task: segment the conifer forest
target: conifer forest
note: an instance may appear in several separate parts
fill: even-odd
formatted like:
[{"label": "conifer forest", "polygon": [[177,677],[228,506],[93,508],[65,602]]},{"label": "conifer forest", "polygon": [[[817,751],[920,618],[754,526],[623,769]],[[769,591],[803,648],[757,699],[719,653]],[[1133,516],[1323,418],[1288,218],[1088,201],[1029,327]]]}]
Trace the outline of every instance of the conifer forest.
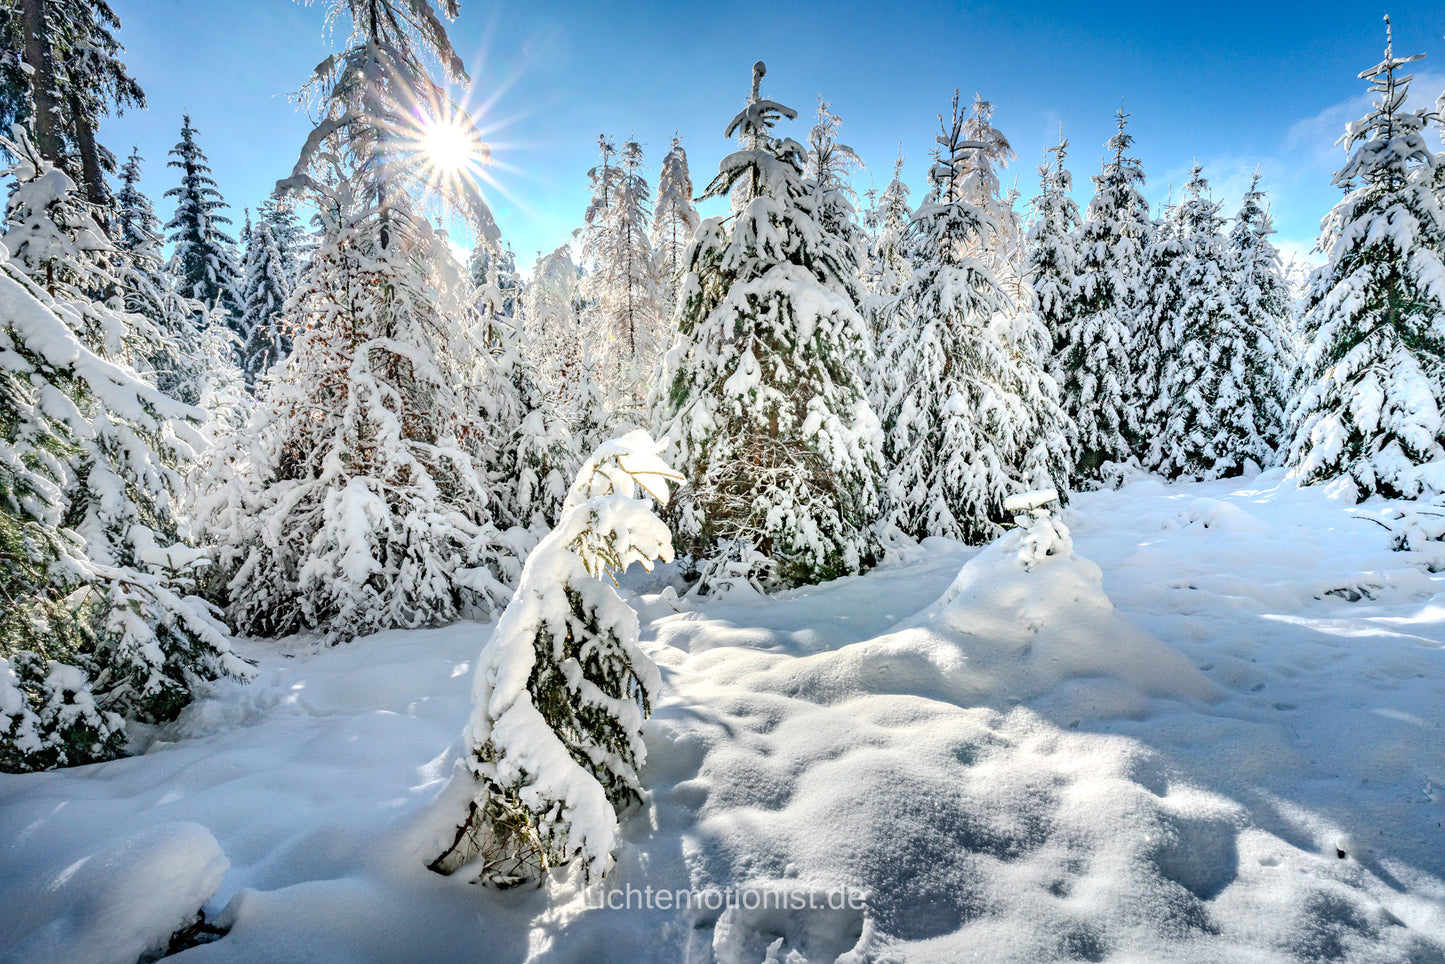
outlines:
[{"label": "conifer forest", "polygon": [[[1021,9],[947,41],[972,8],[935,11],[950,63],[884,39],[910,6],[791,7],[486,6],[478,0],[0,0],[0,962],[627,962],[757,964],[900,962],[1445,962],[1445,77],[1423,53],[1445,44],[1445,18],[1340,5],[1251,27],[1258,50],[1150,35],[1150,11],[1054,12],[1125,61],[1157,41],[1181,82],[1100,64],[1074,85],[1116,107],[1078,111],[1079,92],[1026,75],[1065,67],[1067,37]],[[541,17],[569,52],[505,76],[476,50]],[[1273,79],[1248,66],[1319,31],[1308,80],[1278,55]],[[1265,142],[1251,118],[1277,108],[1307,120]],[[1001,55],[977,48],[1015,42],[1039,49],[1005,71]],[[550,101],[527,93],[567,77]]]}]

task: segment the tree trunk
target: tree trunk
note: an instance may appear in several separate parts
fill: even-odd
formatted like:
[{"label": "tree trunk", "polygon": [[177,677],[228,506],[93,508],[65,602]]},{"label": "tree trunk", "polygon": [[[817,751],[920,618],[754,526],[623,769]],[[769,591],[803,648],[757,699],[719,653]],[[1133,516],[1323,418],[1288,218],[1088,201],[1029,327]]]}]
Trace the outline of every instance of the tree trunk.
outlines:
[{"label": "tree trunk", "polygon": [[34,111],[33,124],[36,146],[42,156],[53,164],[60,166],[62,145],[58,127],[58,105],[55,99],[55,69],[46,27],[45,0],[19,0],[24,38],[24,61],[31,70],[31,92]]},{"label": "tree trunk", "polygon": [[94,135],[94,129],[81,107],[78,97],[72,92],[68,98],[75,130],[76,144],[80,158],[85,191],[90,202],[98,208],[98,223],[108,231],[109,216],[101,216],[103,211],[108,214],[110,199],[110,192],[102,170],[99,148]]}]

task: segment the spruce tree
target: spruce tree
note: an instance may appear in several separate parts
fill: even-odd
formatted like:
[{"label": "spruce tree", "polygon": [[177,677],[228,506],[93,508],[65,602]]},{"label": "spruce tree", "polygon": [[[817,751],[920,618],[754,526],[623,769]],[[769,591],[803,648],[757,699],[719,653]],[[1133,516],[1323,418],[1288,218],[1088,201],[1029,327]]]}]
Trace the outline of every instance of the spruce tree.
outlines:
[{"label": "spruce tree", "polygon": [[132,256],[142,252],[149,257],[158,257],[161,240],[159,219],[156,215],[151,200],[139,187],[143,159],[135,147],[120,170],[121,189],[115,196],[116,211],[114,237],[115,245]]},{"label": "spruce tree", "polygon": [[1133,323],[1139,303],[1143,257],[1153,231],[1148,206],[1139,189],[1145,179],[1137,159],[1127,155],[1133,141],[1126,128],[1127,113],[1117,112],[1117,131],[1107,144],[1109,150],[1100,173],[1093,177],[1095,188],[1080,235],[1079,271],[1073,286],[1075,325],[1060,362],[1063,373],[1061,388],[1064,410],[1075,427],[1077,443],[1076,480],[1097,484],[1104,463],[1129,461],[1136,433],[1133,352]]},{"label": "spruce tree", "polygon": [[241,296],[240,313],[236,327],[246,333],[239,349],[240,364],[248,384],[254,384],[257,379],[289,354],[291,346],[291,335],[283,320],[283,308],[296,282],[288,272],[284,254],[268,220],[259,220],[253,225],[246,245],[239,290]]},{"label": "spruce tree", "polygon": [[1186,295],[1186,278],[1194,251],[1190,245],[1191,229],[1187,222],[1191,208],[1184,203],[1174,204],[1171,198],[1155,221],[1143,254],[1142,267],[1132,321],[1132,392],[1135,403],[1131,444],[1134,456],[1144,467],[1159,468],[1153,460],[1160,454],[1152,448],[1159,443],[1170,405],[1164,385],[1166,368],[1178,350]]},{"label": "spruce tree", "polygon": [[273,242],[280,256],[284,277],[290,279],[292,287],[304,274],[314,246],[313,240],[297,219],[295,198],[275,191],[262,202],[258,210],[258,219],[268,226]]},{"label": "spruce tree", "polygon": [[661,296],[662,317],[670,322],[678,299],[679,287],[685,271],[686,250],[698,225],[699,217],[693,202],[693,189],[686,153],[681,144],[681,138],[674,134],[669,152],[664,158],[660,168],[651,237],[656,258]]},{"label": "spruce tree", "polygon": [[168,166],[181,170],[181,184],[166,191],[164,197],[175,199],[176,210],[165,227],[172,249],[171,270],[184,294],[202,302],[208,309],[219,307],[231,312],[233,328],[242,339],[247,333],[240,328],[240,308],[237,287],[239,271],[234,258],[234,243],[221,227],[232,222],[222,213],[227,207],[210,172],[207,159],[195,139],[197,133],[188,114],[183,116],[181,140],[170,152]]},{"label": "spruce tree", "polygon": [[[483,349],[491,358],[482,370],[485,381],[478,396],[486,420],[499,429],[484,444],[483,464],[493,479],[499,526],[516,526],[540,534],[556,523],[572,472],[580,461],[557,397],[549,393],[531,362],[521,318],[508,314],[508,294],[501,270],[508,263],[499,245],[485,240],[478,243],[468,270],[471,291],[468,303],[449,309],[474,317],[472,324]],[[487,266],[480,284],[475,279],[475,269],[483,263]]]},{"label": "spruce tree", "polygon": [[886,354],[892,337],[907,325],[899,314],[901,293],[913,271],[912,256],[908,236],[912,213],[909,197],[910,191],[902,177],[904,159],[901,144],[890,183],[878,196],[866,219],[868,228],[873,232],[864,276],[865,292],[861,307],[874,349],[873,368],[865,373],[870,399],[876,408],[881,408],[885,400],[881,395],[876,366],[877,360]]},{"label": "spruce tree", "polygon": [[590,270],[586,290],[595,303],[587,313],[599,351],[597,357],[608,398],[608,408],[615,420],[634,424],[642,419],[649,381],[661,353],[661,313],[653,253],[648,234],[651,201],[648,184],[642,174],[643,158],[640,145],[634,140],[627,140],[605,178],[598,175],[598,193],[589,209],[590,222],[583,246]]},{"label": "spruce tree", "polygon": [[1256,400],[1247,396],[1251,387],[1242,377],[1251,357],[1263,347],[1253,338],[1235,302],[1228,254],[1225,250],[1219,204],[1207,198],[1207,182],[1197,161],[1185,189],[1186,199],[1170,211],[1170,234],[1178,249],[1176,292],[1157,321],[1169,333],[1163,340],[1170,348],[1162,357],[1157,397],[1150,408],[1151,437],[1144,464],[1167,477],[1214,478],[1240,474],[1247,460],[1267,461],[1270,446],[1252,412]]},{"label": "spruce tree", "polygon": [[879,368],[886,394],[883,416],[885,462],[889,465],[885,505],[887,522],[910,537],[944,536],[978,544],[997,535],[1007,517],[1003,503],[1010,495],[1063,476],[1066,471],[1038,453],[1064,445],[1058,434],[1060,418],[1052,384],[1038,369],[1041,359],[1013,350],[1005,322],[1019,308],[997,281],[984,255],[984,240],[999,234],[995,212],[970,201],[958,170],[979,171],[984,164],[965,155],[986,150],[986,142],[967,138],[956,93],[950,118],[940,116],[941,132],[930,173],[931,192],[914,216],[910,244],[916,258],[915,271],[901,293],[906,324],[890,342]]},{"label": "spruce tree", "polygon": [[16,160],[0,268],[0,448],[0,592],[9,602],[0,611],[0,770],[32,769],[100,760],[123,751],[123,721],[158,722],[172,718],[189,700],[196,681],[248,671],[230,652],[226,630],[190,592],[204,554],[178,544],[182,465],[205,443],[192,424],[202,415],[145,383],[125,359],[137,319],[85,294],[114,284],[113,253],[71,177],[53,167],[24,136],[2,145]]},{"label": "spruce tree", "polygon": [[725,543],[743,542],[774,561],[776,584],[796,585],[860,571],[875,558],[879,445],[877,417],[866,399],[859,374],[868,353],[867,331],[852,297],[845,241],[824,231],[818,219],[818,194],[803,177],[804,147],[793,139],[773,136],[772,129],[781,117],[796,118],[795,111],[762,97],[758,87],[766,68],[758,62],[748,105],[728,124],[725,134],[750,145],[725,157],[704,196],[732,195],[740,211],[730,219],[712,218],[701,223],[690,256],[678,337],[664,367],[660,419],[677,451],[675,462],[691,484],[690,499],[680,501],[675,532],[695,558],[707,557]]},{"label": "spruce tree", "polygon": [[1318,246],[1328,261],[1314,273],[1304,305],[1304,326],[1311,340],[1300,367],[1300,392],[1290,413],[1293,438],[1288,459],[1306,485],[1345,476],[1353,482],[1361,499],[1372,494],[1409,497],[1445,490],[1445,437],[1440,360],[1445,349],[1445,289],[1441,285],[1445,224],[1434,186],[1438,159],[1423,140],[1430,112],[1403,108],[1411,77],[1398,75],[1401,67],[1424,56],[1396,58],[1388,38],[1383,62],[1361,73],[1377,96],[1368,115],[1350,125],[1341,142],[1353,151],[1333,182],[1347,193],[1325,220]]},{"label": "spruce tree", "polygon": [[97,139],[100,118],[112,112],[120,115],[127,106],[146,108],[145,95],[120,58],[124,48],[114,36],[122,24],[107,0],[12,0],[0,24],[1,45],[17,56],[0,58],[0,129],[8,132],[15,123],[29,128],[40,157],[68,174],[82,189],[88,203],[107,211],[112,199],[105,175],[116,171],[116,158]]},{"label": "spruce tree", "polygon": [[1293,300],[1282,270],[1279,251],[1269,239],[1274,230],[1263,192],[1258,187],[1260,176],[1256,171],[1227,240],[1232,300],[1238,311],[1250,350],[1241,361],[1239,412],[1225,417],[1226,424],[1252,425],[1260,444],[1242,448],[1243,454],[1264,466],[1273,464],[1282,441],[1287,393],[1292,380],[1293,353],[1291,343]]},{"label": "spruce tree", "polygon": [[1028,266],[1041,320],[1048,333],[1048,372],[1061,385],[1065,379],[1064,360],[1076,338],[1076,306],[1071,290],[1080,270],[1079,232],[1083,223],[1079,207],[1071,196],[1073,177],[1065,165],[1068,141],[1061,136],[1058,144],[1048,151],[1050,159],[1038,168],[1040,187],[1030,206],[1032,221],[1027,234]]},{"label": "spruce tree", "polygon": [[987,321],[993,336],[1013,361],[1016,390],[1026,402],[1016,415],[1013,428],[1028,444],[1007,468],[1014,477],[1027,479],[1029,488],[1055,487],[1064,492],[1074,461],[1067,419],[1059,405],[1058,385],[1046,371],[1051,347],[1050,334],[1038,312],[1037,301],[1028,279],[1027,247],[1022,222],[1016,210],[1017,190],[1002,188],[1001,173],[1016,156],[1004,133],[993,125],[994,106],[977,94],[961,130],[965,140],[979,147],[960,152],[953,171],[959,198],[985,212],[986,232],[970,240],[968,252],[984,261],[1004,296],[1002,308]]},{"label": "spruce tree", "polygon": [[661,686],[658,668],[639,646],[639,620],[612,583],[630,564],[672,560],[671,535],[650,504],[665,505],[676,475],[659,457],[661,446],[640,430],[600,446],[580,471],[556,526],[527,558],[516,592],[477,663],[474,708],[465,733],[470,794],[467,812],[446,849],[428,866],[448,875],[477,857],[482,880],[502,886],[540,880],[550,868],[578,860],[588,881],[602,876],[613,866],[621,811],[643,799],[639,770],[647,755],[641,727]]},{"label": "spruce tree", "polygon": [[126,309],[149,322],[141,350],[132,359],[150,381],[165,393],[190,405],[199,400],[197,379],[203,366],[200,357],[201,332],[197,324],[204,314],[204,306],[179,292],[164,265],[163,240],[151,200],[138,188],[143,160],[134,149],[121,170],[121,189],[116,196],[114,234],[118,257],[117,271]]},{"label": "spruce tree", "polygon": [[816,110],[814,127],[810,130],[805,158],[805,175],[817,197],[816,206],[818,222],[846,260],[846,269],[841,276],[850,288],[850,296],[855,303],[861,303],[864,297],[863,278],[867,253],[867,238],[858,222],[856,214],[857,197],[851,185],[851,176],[865,165],[852,148],[837,139],[842,119],[831,110],[831,105],[820,94]]}]

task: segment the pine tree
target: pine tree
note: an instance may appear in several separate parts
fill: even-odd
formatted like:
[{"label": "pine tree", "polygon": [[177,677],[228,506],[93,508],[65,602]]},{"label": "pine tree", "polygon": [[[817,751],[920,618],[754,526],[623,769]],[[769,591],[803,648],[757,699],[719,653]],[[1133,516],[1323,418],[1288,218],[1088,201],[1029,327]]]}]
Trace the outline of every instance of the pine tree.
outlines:
[{"label": "pine tree", "polygon": [[222,212],[227,207],[210,172],[207,159],[195,140],[197,132],[191,125],[190,115],[184,115],[180,142],[171,150],[168,166],[181,170],[181,184],[164,192],[166,198],[176,198],[176,210],[165,228],[173,249],[171,269],[185,295],[200,301],[209,309],[219,307],[231,312],[233,328],[242,339],[247,333],[240,328],[240,305],[236,291],[239,273],[234,256],[234,243],[220,226],[232,223]]},{"label": "pine tree", "polygon": [[661,294],[662,317],[671,321],[677,303],[679,287],[686,268],[685,260],[686,250],[698,225],[699,217],[693,202],[693,188],[686,155],[679,136],[675,134],[669,152],[664,158],[660,169],[651,236],[656,258]]},{"label": "pine tree", "polygon": [[1077,456],[1076,480],[1098,482],[1104,463],[1129,461],[1136,432],[1134,415],[1133,322],[1139,304],[1143,257],[1153,231],[1147,203],[1138,189],[1145,179],[1138,160],[1127,155],[1133,141],[1126,129],[1127,113],[1117,112],[1117,132],[1106,145],[1111,153],[1094,179],[1095,189],[1080,235],[1080,262],[1072,293],[1075,302],[1073,334],[1060,362],[1064,373],[1061,388],[1064,410],[1076,428]]},{"label": "pine tree", "polygon": [[725,133],[751,145],[726,157],[703,196],[731,194],[743,206],[729,222],[715,217],[700,224],[690,256],[678,337],[664,366],[659,420],[679,453],[675,461],[691,485],[691,500],[679,508],[677,533],[694,557],[707,556],[724,543],[745,542],[777,563],[776,582],[791,586],[860,571],[875,557],[879,444],[877,417],[866,400],[859,374],[868,352],[866,327],[850,295],[849,264],[842,240],[826,233],[818,221],[818,195],[802,177],[805,149],[794,139],[774,137],[771,130],[781,117],[796,118],[794,111],[761,96],[758,86],[766,68],[758,62],[748,104],[729,124]]},{"label": "pine tree", "polygon": [[187,597],[203,554],[177,543],[181,464],[204,442],[191,425],[201,414],[147,385],[123,358],[136,319],[84,294],[116,283],[108,271],[114,255],[68,174],[54,169],[24,137],[2,145],[17,160],[0,263],[0,487],[0,594],[8,600],[0,615],[0,770],[33,769],[103,759],[123,751],[123,720],[170,720],[189,699],[196,680],[247,674],[247,666],[231,654],[225,630],[200,601]]},{"label": "pine tree", "polygon": [[473,788],[468,810],[449,847],[429,866],[448,875],[478,856],[482,859],[481,879],[503,886],[539,879],[552,867],[578,859],[588,880],[601,877],[611,868],[619,841],[619,813],[641,800],[642,786],[638,771],[647,756],[641,726],[662,683],[657,667],[638,645],[639,619],[610,582],[631,564],[673,559],[670,535],[648,500],[666,505],[670,483],[679,478],[659,457],[661,446],[640,430],[600,446],[579,473],[557,526],[529,555],[515,594],[478,661],[473,711],[465,736]]},{"label": "pine tree", "polygon": [[1433,184],[1439,160],[1427,147],[1422,133],[1432,117],[1428,111],[1403,109],[1411,77],[1396,75],[1399,68],[1423,56],[1396,58],[1388,39],[1384,61],[1361,74],[1377,97],[1369,114],[1349,126],[1341,142],[1353,151],[1333,182],[1347,193],[1326,218],[1318,246],[1328,261],[1314,273],[1305,303],[1305,329],[1312,339],[1300,366],[1300,393],[1290,414],[1293,438],[1288,459],[1306,485],[1344,476],[1352,480],[1361,498],[1373,494],[1413,497],[1427,491],[1445,491],[1445,437],[1440,360],[1445,349],[1445,264],[1445,222]]},{"label": "pine tree", "polygon": [[506,584],[519,570],[516,547],[503,538],[495,519],[485,443],[503,429],[486,421],[484,392],[490,356],[461,307],[470,291],[444,240],[418,211],[416,197],[432,189],[464,211],[478,235],[495,242],[497,230],[474,183],[431,179],[415,156],[418,116],[394,92],[409,91],[432,117],[446,111],[459,124],[471,123],[430,75],[428,63],[440,64],[454,81],[465,76],[432,4],[337,0],[330,14],[351,21],[347,47],[321,65],[314,81],[326,105],[291,175],[277,189],[305,194],[322,213],[324,238],[301,285],[287,303],[284,321],[295,334],[292,355],[264,381],[250,426],[249,475],[207,502],[224,508],[251,499],[246,511],[199,522],[222,547],[233,621],[244,632],[271,636],[316,629],[335,641],[387,628],[432,625],[490,611],[507,596]]},{"label": "pine tree", "polygon": [[980,171],[982,163],[966,159],[966,153],[985,150],[984,141],[969,139],[955,93],[951,117],[939,117],[942,129],[930,174],[931,194],[914,216],[910,244],[916,255],[916,270],[902,291],[903,317],[910,320],[891,341],[879,368],[886,396],[883,415],[885,461],[890,467],[886,485],[886,518],[892,526],[914,538],[937,535],[973,542],[987,541],[1001,531],[1006,497],[1065,471],[1047,461],[1036,467],[1040,445],[1062,447],[1061,437],[1049,444],[1043,436],[1058,429],[1059,414],[1052,385],[1037,368],[1042,359],[1012,350],[1004,323],[1019,308],[997,281],[984,255],[983,239],[998,235],[995,212],[969,201],[958,170]]}]

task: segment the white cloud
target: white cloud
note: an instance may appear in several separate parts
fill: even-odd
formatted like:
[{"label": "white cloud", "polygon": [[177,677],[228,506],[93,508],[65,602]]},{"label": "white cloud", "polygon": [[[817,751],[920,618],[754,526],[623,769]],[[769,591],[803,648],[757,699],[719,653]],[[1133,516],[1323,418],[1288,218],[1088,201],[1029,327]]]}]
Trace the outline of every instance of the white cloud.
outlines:
[{"label": "white cloud", "polygon": [[[1310,117],[1293,124],[1285,136],[1284,147],[1288,150],[1302,153],[1318,163],[1336,167],[1342,162],[1345,156],[1343,147],[1337,143],[1349,122],[1362,118],[1370,111],[1375,94],[1363,89],[1359,94],[1330,106]],[[1424,108],[1434,110],[1436,98],[1445,87],[1445,73],[1429,71],[1414,72],[1405,107],[1409,110]]]}]

